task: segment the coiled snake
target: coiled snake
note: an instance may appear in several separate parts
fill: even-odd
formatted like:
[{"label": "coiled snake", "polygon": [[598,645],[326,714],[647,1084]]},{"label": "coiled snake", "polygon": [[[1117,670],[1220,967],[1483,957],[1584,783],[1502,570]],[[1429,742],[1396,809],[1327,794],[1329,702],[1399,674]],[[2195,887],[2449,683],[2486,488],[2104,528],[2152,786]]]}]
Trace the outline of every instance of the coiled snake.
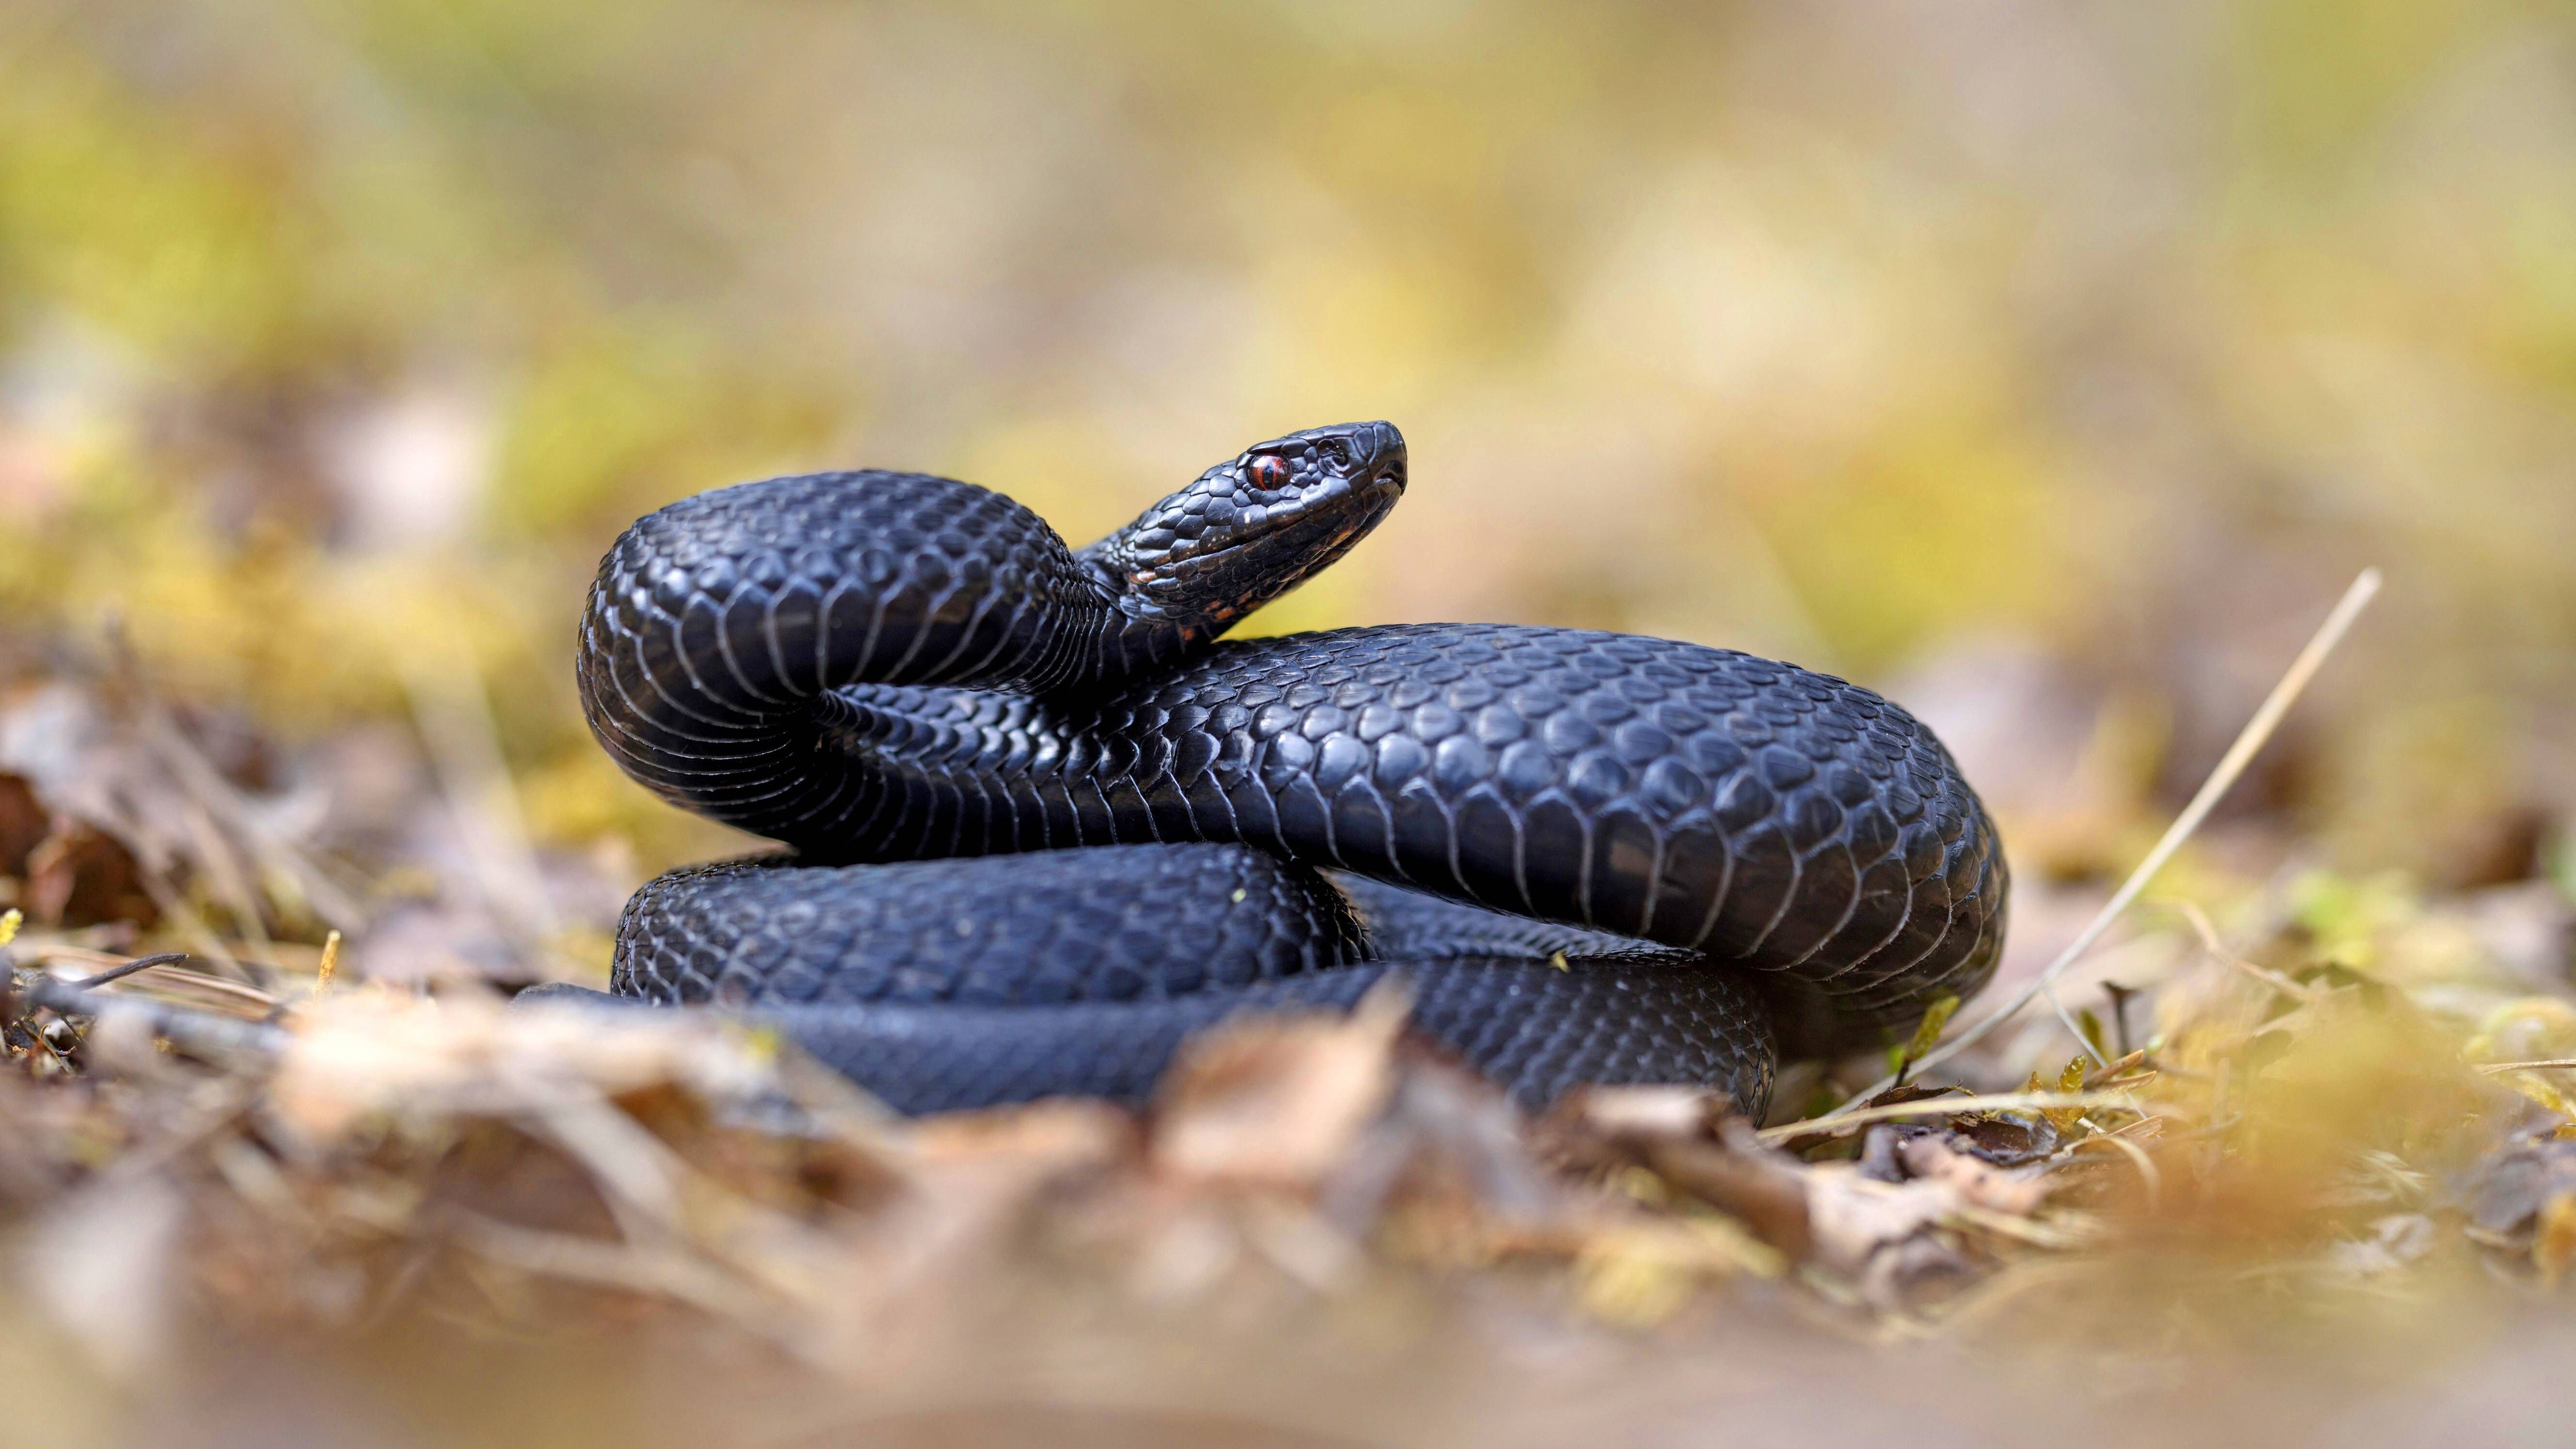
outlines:
[{"label": "coiled snake", "polygon": [[1403,977],[1414,1029],[1539,1107],[1577,1083],[1700,1082],[1762,1111],[1777,1057],[1875,1046],[1911,1026],[1934,998],[1981,986],[2001,945],[2008,877],[1983,807],[1931,733],[1894,705],[1843,681],[1731,651],[1614,633],[1478,624],[1391,626],[1219,643],[1227,626],[1339,557],[1393,506],[1406,484],[1406,447],[1392,425],[1365,423],[1293,433],[1218,465],[1111,536],[1076,551],[1011,499],[953,479],[870,471],[775,478],[689,497],[631,525],[603,560],[580,632],[578,682],[590,727],[626,772],[671,802],[792,846],[794,854],[675,871],[642,888],[619,924],[612,992],[655,1003],[714,1003],[761,1016],[900,1110],[926,1111],[1061,1094],[1142,1097],[1188,1033],[1246,1010],[1347,1008],[1390,972]]}]

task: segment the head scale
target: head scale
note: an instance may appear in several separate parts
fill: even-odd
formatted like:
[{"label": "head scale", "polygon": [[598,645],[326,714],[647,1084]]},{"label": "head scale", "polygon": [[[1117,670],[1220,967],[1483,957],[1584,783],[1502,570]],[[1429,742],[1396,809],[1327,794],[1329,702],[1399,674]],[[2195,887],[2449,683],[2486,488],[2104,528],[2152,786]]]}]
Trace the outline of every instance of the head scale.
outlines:
[{"label": "head scale", "polygon": [[1366,422],[1306,430],[1257,445],[1150,508],[1137,521],[1083,550],[1131,615],[1170,621],[1194,637],[1211,637],[1337,559],[1385,515],[1406,485],[1406,449],[1400,433],[1388,422]]}]

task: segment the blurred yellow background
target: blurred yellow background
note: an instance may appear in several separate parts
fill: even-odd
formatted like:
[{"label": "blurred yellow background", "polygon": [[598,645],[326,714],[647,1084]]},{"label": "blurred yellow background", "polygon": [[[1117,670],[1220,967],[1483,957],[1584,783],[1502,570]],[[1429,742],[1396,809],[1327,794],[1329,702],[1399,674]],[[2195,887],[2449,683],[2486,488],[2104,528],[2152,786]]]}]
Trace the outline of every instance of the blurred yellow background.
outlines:
[{"label": "blurred yellow background", "polygon": [[[22,677],[115,616],[174,694],[253,714],[290,741],[409,711],[406,680],[460,658],[480,669],[539,842],[630,839],[636,870],[706,851],[711,840],[615,777],[573,709],[570,631],[591,566],[626,520],[685,493],[772,472],[866,465],[941,470],[1015,494],[1079,543],[1250,442],[1307,424],[1386,416],[1412,441],[1413,490],[1378,536],[1254,628],[1475,617],[1631,629],[1774,653],[1890,689],[1950,733],[2024,849],[2042,848],[2077,776],[2147,821],[2189,787],[2358,567],[2385,565],[2391,590],[2242,803],[2319,839],[2339,863],[2465,883],[2522,870],[2576,789],[2576,17],[2511,0],[1544,5],[1531,0],[764,4],[532,0],[12,0],[0,9],[0,622]],[[2016,782],[2054,710],[2075,772]]]}]

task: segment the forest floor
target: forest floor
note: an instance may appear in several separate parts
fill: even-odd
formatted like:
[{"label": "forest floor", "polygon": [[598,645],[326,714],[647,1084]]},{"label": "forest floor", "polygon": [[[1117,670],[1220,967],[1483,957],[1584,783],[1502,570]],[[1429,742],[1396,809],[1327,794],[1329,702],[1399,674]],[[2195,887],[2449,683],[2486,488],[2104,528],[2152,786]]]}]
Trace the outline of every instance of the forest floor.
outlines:
[{"label": "forest floor", "polygon": [[[1877,1058],[1792,1073],[1767,1124],[1686,1089],[1595,1090],[1535,1120],[1400,1032],[1402,1002],[1235,1027],[1196,1044],[1144,1112],[1067,1101],[904,1122],[757,1031],[713,1021],[506,1011],[486,980],[581,973],[599,946],[544,903],[618,895],[610,866],[532,857],[501,820],[326,851],[293,796],[257,784],[258,742],[176,712],[115,672],[67,675],[0,716],[0,867],[16,897],[0,1133],[10,1443],[89,1443],[1678,1444],[1799,1434],[1815,1442],[2552,1441],[2575,1322],[2559,1289],[2576,1256],[2576,995],[2567,976],[2576,894],[2550,874],[2443,891],[2316,869],[2297,838],[2257,818],[2212,833],[2178,894],[2149,891],[2027,1011],[1930,1069],[1914,1068],[1939,1026]],[[2028,987],[2100,916],[2118,880],[2041,862],[2019,881],[2014,949],[1975,1013]],[[321,751],[332,801],[372,800],[377,822],[434,817],[485,787],[472,748],[431,749],[437,767],[375,781],[381,743],[352,737]],[[1904,1085],[1854,1097],[1894,1065]]]}]

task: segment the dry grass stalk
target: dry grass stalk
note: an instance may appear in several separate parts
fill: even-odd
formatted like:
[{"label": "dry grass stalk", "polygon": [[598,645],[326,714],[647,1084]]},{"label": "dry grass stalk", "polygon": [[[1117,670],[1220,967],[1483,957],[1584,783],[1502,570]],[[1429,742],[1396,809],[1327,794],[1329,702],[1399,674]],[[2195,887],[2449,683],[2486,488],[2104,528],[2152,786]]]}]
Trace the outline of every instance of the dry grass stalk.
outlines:
[{"label": "dry grass stalk", "polygon": [[[2174,822],[2076,938],[2038,974],[2032,983],[1961,1032],[1921,1056],[1913,1065],[1917,1071],[1945,1061],[1972,1045],[2050,989],[2059,976],[2085,956],[2196,831],[2238,779],[2383,584],[2378,569],[2365,569],[2353,582]],[[1896,1084],[1895,1073],[1856,1093],[1853,1101],[1864,1102]],[[2081,1049],[2091,1055],[2092,1049],[2080,1031],[2074,1033]],[[1828,1114],[1818,1122],[1832,1121],[1837,1114]]]}]

